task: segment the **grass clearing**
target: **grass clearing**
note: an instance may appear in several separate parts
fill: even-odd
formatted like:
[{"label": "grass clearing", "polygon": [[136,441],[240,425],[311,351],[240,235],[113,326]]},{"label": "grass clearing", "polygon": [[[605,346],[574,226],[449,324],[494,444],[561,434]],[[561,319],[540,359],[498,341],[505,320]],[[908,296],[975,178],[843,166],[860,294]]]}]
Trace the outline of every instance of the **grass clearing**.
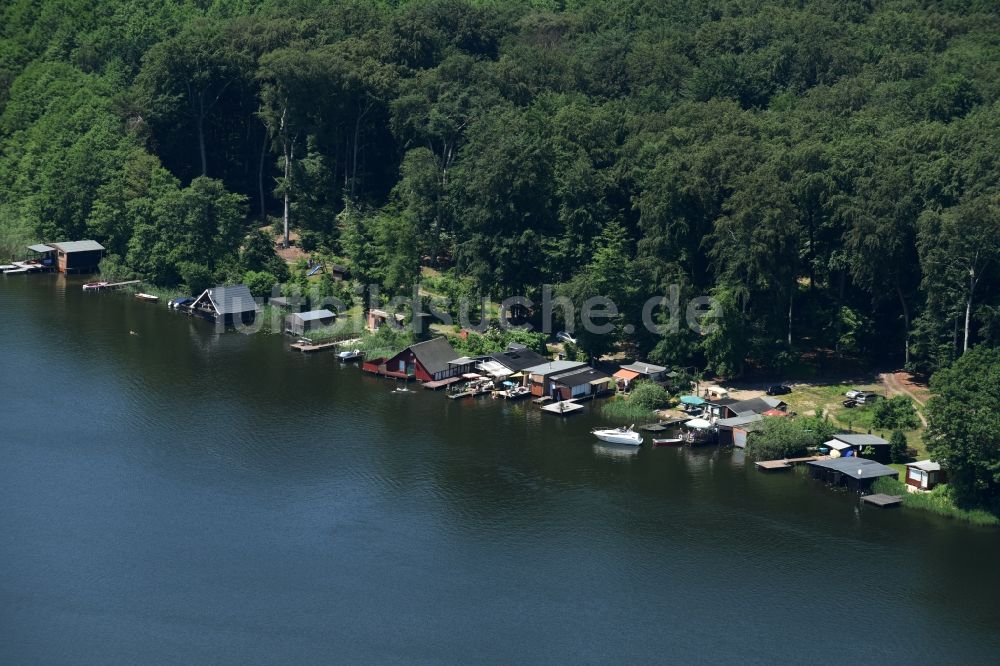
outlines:
[{"label": "grass clearing", "polygon": [[[950,494],[947,484],[939,485],[929,492],[911,493],[907,491],[904,483],[892,478],[879,478],[872,487],[874,492],[901,496],[903,506],[933,513],[942,516],[984,526],[995,526],[1000,525],[1000,518],[986,511],[977,509],[970,510],[957,507]],[[902,469],[903,465],[892,465],[897,469]]]}]

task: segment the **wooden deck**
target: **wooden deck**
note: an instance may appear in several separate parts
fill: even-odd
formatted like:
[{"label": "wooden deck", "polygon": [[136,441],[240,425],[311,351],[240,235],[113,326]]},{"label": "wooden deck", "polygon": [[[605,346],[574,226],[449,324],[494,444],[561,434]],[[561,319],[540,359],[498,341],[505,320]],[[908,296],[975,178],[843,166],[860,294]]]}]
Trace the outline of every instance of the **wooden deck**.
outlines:
[{"label": "wooden deck", "polygon": [[542,406],[540,410],[557,415],[569,415],[583,409],[583,405],[579,404],[574,400],[570,400],[554,402],[550,404]]},{"label": "wooden deck", "polygon": [[807,456],[805,457],[792,458],[764,461],[759,461],[754,464],[758,470],[767,471],[791,469],[797,464],[829,459],[829,456]]},{"label": "wooden deck", "polygon": [[294,343],[290,345],[290,349],[294,349],[303,353],[312,353],[326,351],[334,349],[341,345],[339,342],[329,342],[327,343],[310,344],[308,343]]},{"label": "wooden deck", "polygon": [[901,505],[902,501],[902,497],[900,496],[879,493],[863,496],[862,500],[867,503],[882,508],[895,507]]},{"label": "wooden deck", "polygon": [[130,280],[132,281],[126,281],[106,284],[88,287],[84,291],[105,291],[120,288],[126,286],[140,284],[142,280]]},{"label": "wooden deck", "polygon": [[423,389],[434,390],[462,381],[462,377],[451,377],[445,379],[427,382],[422,383]]}]

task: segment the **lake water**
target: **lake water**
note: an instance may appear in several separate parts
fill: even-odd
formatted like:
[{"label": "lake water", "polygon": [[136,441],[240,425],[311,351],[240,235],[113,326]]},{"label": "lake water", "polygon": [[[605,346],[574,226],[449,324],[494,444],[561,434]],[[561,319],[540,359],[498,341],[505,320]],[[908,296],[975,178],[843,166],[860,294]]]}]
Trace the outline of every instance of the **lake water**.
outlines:
[{"label": "lake water", "polygon": [[362,375],[356,366],[342,367],[332,355],[290,353],[279,336],[217,334],[211,324],[118,294],[84,294],[77,278],[11,275],[0,284],[0,663],[238,663],[440,661],[728,661],[994,663],[1000,652],[1000,530],[977,528],[910,511],[863,508],[856,497],[826,488],[802,473],[762,474],[735,453],[713,449],[640,449],[632,455],[596,445],[587,430],[602,422],[591,410],[565,419],[540,412],[529,402],[446,400],[441,392],[392,393],[393,383]]}]

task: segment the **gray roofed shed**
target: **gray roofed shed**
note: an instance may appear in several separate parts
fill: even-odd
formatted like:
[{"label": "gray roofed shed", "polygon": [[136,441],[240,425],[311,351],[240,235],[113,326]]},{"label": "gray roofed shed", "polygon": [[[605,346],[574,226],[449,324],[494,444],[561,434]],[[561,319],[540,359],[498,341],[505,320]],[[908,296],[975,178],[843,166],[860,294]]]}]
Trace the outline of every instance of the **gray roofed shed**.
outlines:
[{"label": "gray roofed shed", "polygon": [[248,287],[242,285],[218,286],[207,290],[208,296],[211,300],[218,314],[225,315],[239,314],[257,310],[257,305]]},{"label": "gray roofed shed", "polygon": [[888,446],[889,442],[880,437],[868,434],[836,434],[832,437],[853,447],[876,446]]},{"label": "gray roofed shed", "polygon": [[50,244],[52,248],[67,253],[101,251],[106,250],[103,246],[95,241],[91,240],[84,240],[80,241],[67,241]]},{"label": "gray roofed shed", "polygon": [[845,457],[814,461],[807,463],[812,467],[825,469],[843,474],[857,480],[864,479],[872,479],[887,476],[898,476],[897,470],[873,460],[854,457]]},{"label": "gray roofed shed", "polygon": [[49,246],[44,244],[37,244],[28,246],[28,249],[37,253],[46,253],[55,251],[55,248]]}]

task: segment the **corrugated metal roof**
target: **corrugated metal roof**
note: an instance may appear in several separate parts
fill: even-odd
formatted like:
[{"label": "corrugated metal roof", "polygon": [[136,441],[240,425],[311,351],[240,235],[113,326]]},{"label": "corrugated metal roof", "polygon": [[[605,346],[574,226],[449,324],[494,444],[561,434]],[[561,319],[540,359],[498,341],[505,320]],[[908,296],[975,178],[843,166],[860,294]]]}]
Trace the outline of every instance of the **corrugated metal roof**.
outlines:
[{"label": "corrugated metal roof", "polygon": [[726,419],[721,419],[716,422],[717,426],[734,427],[744,425],[764,420],[762,415],[754,413],[749,413],[751,414],[742,415]]},{"label": "corrugated metal roof", "polygon": [[889,442],[879,437],[868,434],[837,434],[832,437],[853,446],[859,447],[864,446],[870,446],[889,445]]},{"label": "corrugated metal roof", "polygon": [[63,252],[68,253],[104,250],[105,248],[94,240],[83,240],[81,241],[69,241],[54,243],[49,243],[52,247]]},{"label": "corrugated metal roof", "polygon": [[42,244],[28,245],[28,249],[38,253],[44,253],[54,251],[54,248],[47,245]]},{"label": "corrugated metal roof", "polygon": [[327,309],[322,309],[320,310],[316,310],[299,313],[294,313],[289,317],[297,317],[303,321],[311,321],[336,317],[334,313]]},{"label": "corrugated metal roof", "polygon": [[242,285],[218,286],[207,290],[208,295],[220,315],[232,314],[239,314],[245,312],[256,311],[257,306],[248,286]]},{"label": "corrugated metal roof", "polygon": [[911,463],[907,463],[906,466],[928,472],[937,471],[941,471],[941,465],[928,459]]},{"label": "corrugated metal roof", "polygon": [[854,457],[836,458],[826,460],[808,462],[809,465],[837,471],[856,479],[869,478],[876,478],[884,476],[898,476],[898,472],[892,468],[872,460]]},{"label": "corrugated metal roof", "polygon": [[632,371],[641,374],[650,375],[660,373],[666,371],[665,367],[647,363],[638,362],[626,365],[620,365],[621,369]]},{"label": "corrugated metal roof", "polygon": [[523,369],[523,372],[530,374],[546,375],[551,375],[555,373],[564,372],[575,369],[586,367],[585,363],[575,361],[563,360],[551,361],[528,367]]},{"label": "corrugated metal roof", "polygon": [[582,385],[591,383],[595,381],[608,381],[612,379],[610,375],[601,371],[588,367],[581,370],[571,372],[552,378],[552,381],[564,386],[571,388]]}]

